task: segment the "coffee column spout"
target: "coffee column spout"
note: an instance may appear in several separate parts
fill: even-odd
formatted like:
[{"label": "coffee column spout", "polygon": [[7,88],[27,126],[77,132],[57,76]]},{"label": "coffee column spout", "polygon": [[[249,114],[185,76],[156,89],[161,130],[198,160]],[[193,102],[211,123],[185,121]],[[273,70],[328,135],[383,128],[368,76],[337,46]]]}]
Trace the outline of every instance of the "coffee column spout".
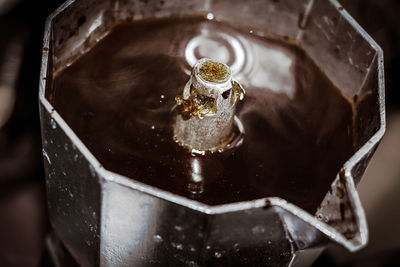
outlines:
[{"label": "coffee column spout", "polygon": [[234,130],[234,124],[235,108],[237,103],[244,98],[244,90],[242,86],[233,79],[230,68],[225,64],[204,58],[198,61],[194,66],[189,80],[183,90],[183,95],[176,97],[180,112],[176,117],[174,125],[174,137],[177,143],[193,152],[191,153],[202,154],[209,152],[213,153],[220,150],[227,146],[233,139],[235,135]]}]

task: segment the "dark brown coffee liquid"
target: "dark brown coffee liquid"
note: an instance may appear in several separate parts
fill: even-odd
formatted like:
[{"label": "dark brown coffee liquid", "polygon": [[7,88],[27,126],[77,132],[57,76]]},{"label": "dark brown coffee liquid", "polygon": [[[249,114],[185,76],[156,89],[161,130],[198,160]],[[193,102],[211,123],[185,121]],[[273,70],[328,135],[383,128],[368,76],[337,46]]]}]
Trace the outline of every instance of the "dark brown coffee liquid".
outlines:
[{"label": "dark brown coffee liquid", "polygon": [[[199,18],[158,20],[118,25],[88,53],[56,76],[54,80],[54,107],[105,168],[133,179],[174,193],[212,205],[276,196],[287,200],[314,214],[341,167],[353,152],[352,137],[352,107],[302,49],[294,45],[262,38],[248,32],[244,33],[224,24]],[[225,152],[196,157],[173,142],[172,131],[174,98],[181,93],[189,77],[190,63],[193,57],[214,56],[231,66],[234,76],[246,89],[245,100],[239,105],[237,114],[245,129],[244,143]]]}]

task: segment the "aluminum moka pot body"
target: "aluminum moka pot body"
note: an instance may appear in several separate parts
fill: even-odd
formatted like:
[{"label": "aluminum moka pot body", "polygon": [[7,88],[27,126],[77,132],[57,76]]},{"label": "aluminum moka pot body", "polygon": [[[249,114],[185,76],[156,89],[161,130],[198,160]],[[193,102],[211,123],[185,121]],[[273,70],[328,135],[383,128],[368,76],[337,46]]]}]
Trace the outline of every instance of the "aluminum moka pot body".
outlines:
[{"label": "aluminum moka pot body", "polygon": [[[336,243],[354,252],[366,245],[368,237],[366,218],[355,187],[359,181],[385,130],[383,55],[379,47],[335,0],[227,1],[218,0],[152,1],[134,1],[69,0],[48,17],[45,31],[39,96],[48,207],[51,224],[56,234],[79,265],[84,266],[277,266],[309,266],[328,243]],[[53,94],[50,81],[56,71],[72,62],[105,35],[116,22],[211,13],[221,21],[234,22],[239,19],[244,24],[267,32],[273,36],[280,36],[297,40],[305,50],[340,90],[347,96],[357,100],[355,106],[355,139],[357,151],[342,167],[316,214],[310,214],[283,199],[272,197],[237,203],[211,206],[155,188],[106,170],[91,153],[52,106]]]}]

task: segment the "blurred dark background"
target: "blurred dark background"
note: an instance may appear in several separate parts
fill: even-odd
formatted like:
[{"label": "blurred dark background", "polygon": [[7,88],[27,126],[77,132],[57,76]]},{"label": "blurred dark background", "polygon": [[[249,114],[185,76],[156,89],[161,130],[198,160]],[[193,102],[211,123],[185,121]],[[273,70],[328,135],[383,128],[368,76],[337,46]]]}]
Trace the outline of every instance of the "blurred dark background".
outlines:
[{"label": "blurred dark background", "polygon": [[[62,0],[45,1],[17,0],[0,0],[0,183],[0,266],[52,266],[45,248],[45,237],[49,230],[49,225],[46,214],[44,181],[38,111],[38,87],[42,41],[46,17],[61,4]],[[386,89],[388,121],[386,134],[358,188],[367,216],[370,232],[370,241],[368,246],[359,252],[352,254],[341,248],[335,247],[327,249],[313,266],[400,266],[400,189],[400,64],[400,0],[341,0],[343,5],[381,46],[385,54]]]},{"label": "blurred dark background", "polygon": [[35,1],[1,0],[0,5],[0,144],[0,266],[39,266],[43,262],[44,248],[44,238],[49,228],[46,215],[44,182],[38,110],[38,80],[40,68],[41,48],[45,20],[49,13],[56,8],[63,1]]}]

